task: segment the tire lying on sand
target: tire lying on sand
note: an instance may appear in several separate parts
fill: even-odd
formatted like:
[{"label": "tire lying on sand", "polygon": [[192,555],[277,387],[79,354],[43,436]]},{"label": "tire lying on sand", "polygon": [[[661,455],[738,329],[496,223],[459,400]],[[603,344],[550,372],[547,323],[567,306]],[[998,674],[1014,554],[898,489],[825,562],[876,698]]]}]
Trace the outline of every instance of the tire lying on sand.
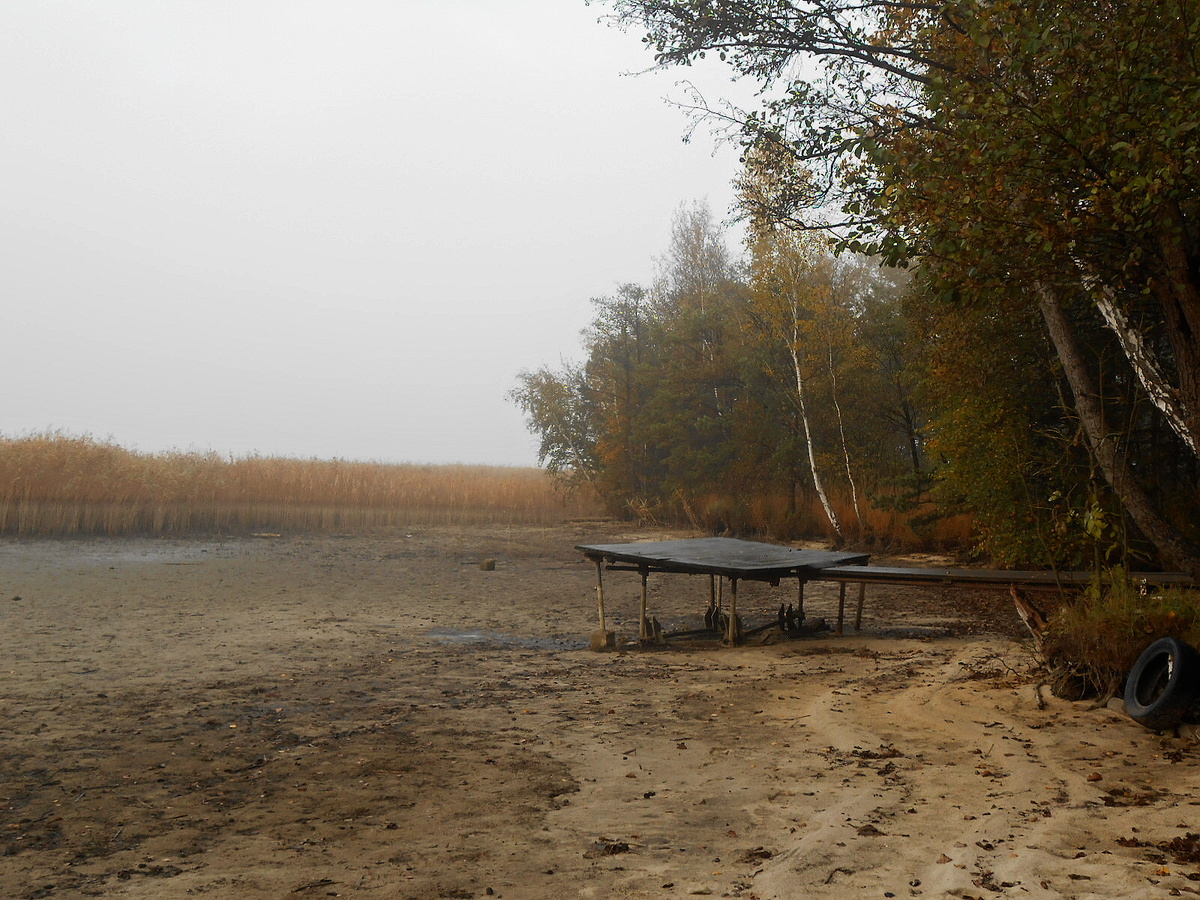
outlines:
[{"label": "tire lying on sand", "polygon": [[1133,719],[1146,727],[1157,731],[1173,728],[1179,724],[1200,695],[1200,653],[1188,644],[1174,637],[1164,637],[1151,644],[1141,655],[1126,679],[1124,698],[1126,711]]}]

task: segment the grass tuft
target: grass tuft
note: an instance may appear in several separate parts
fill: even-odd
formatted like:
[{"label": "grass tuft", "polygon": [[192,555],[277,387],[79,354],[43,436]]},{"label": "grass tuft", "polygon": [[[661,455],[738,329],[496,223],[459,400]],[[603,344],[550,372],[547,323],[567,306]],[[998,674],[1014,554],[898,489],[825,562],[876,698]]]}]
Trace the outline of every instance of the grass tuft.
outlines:
[{"label": "grass tuft", "polygon": [[1116,572],[1111,583],[1090,588],[1067,603],[1052,615],[1043,646],[1047,659],[1061,671],[1069,673],[1076,693],[1108,695],[1116,693],[1141,654],[1155,640],[1168,636],[1177,637],[1193,645],[1200,643],[1200,591],[1181,588],[1169,588],[1156,591]]}]

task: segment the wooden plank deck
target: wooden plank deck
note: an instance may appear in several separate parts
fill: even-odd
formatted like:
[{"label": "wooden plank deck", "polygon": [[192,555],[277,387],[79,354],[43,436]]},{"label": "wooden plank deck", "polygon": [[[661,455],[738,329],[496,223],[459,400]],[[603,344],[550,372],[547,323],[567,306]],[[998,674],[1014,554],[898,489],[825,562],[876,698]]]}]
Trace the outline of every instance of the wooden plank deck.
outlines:
[{"label": "wooden plank deck", "polygon": [[[657,639],[647,614],[647,577],[654,572],[710,575],[710,609],[722,613],[715,589],[716,578],[728,578],[732,586],[729,613],[724,617],[726,642],[735,642],[740,635],[737,617],[737,584],[739,580],[765,581],[777,586],[782,580],[794,578],[798,581],[797,611],[801,622],[804,617],[804,583],[811,581],[839,582],[837,634],[843,633],[847,584],[859,585],[854,626],[860,631],[867,584],[882,584],[916,586],[968,586],[986,589],[1063,591],[1083,588],[1094,581],[1094,573],[956,568],[875,566],[866,565],[870,554],[807,550],[747,540],[714,537],[708,538],[576,546],[596,566],[598,611],[603,646],[610,646],[605,623],[603,569],[639,572],[642,580],[640,639],[645,642]],[[1182,573],[1137,573],[1130,575],[1134,582],[1163,586],[1171,585],[1192,586],[1196,582]]]},{"label": "wooden plank deck", "polygon": [[625,563],[637,570],[719,575],[724,577],[775,582],[781,579],[809,573],[832,566],[856,565],[869,560],[869,554],[810,550],[731,538],[714,537],[708,538],[597,545],[580,545],[576,548],[591,560],[612,563]]},{"label": "wooden plank deck", "polygon": [[[1031,590],[1061,590],[1076,589],[1091,584],[1096,576],[1090,572],[1059,572],[1039,570],[993,570],[960,568],[904,567],[848,565],[825,568],[812,574],[809,580],[814,580],[867,584],[883,584],[929,586],[969,586],[1006,590],[1012,587]],[[1157,573],[1135,572],[1130,577],[1136,583],[1189,586],[1194,583],[1190,577],[1181,573]]]},{"label": "wooden plank deck", "polygon": [[651,572],[706,574],[710,577],[710,609],[721,615],[714,586],[717,577],[730,579],[731,591],[728,615],[724,615],[725,641],[735,643],[741,635],[737,609],[737,585],[739,580],[765,581],[777,586],[783,579],[796,578],[799,585],[799,606],[803,607],[803,584],[816,573],[832,566],[860,564],[869,560],[869,554],[806,550],[778,545],[728,538],[709,538],[613,544],[580,545],[576,548],[595,564],[597,575],[597,603],[600,628],[593,636],[592,647],[607,647],[612,644],[605,620],[603,570],[634,571],[640,573],[642,584],[639,623],[639,641],[650,642],[659,640],[653,621],[647,615],[647,579]]}]

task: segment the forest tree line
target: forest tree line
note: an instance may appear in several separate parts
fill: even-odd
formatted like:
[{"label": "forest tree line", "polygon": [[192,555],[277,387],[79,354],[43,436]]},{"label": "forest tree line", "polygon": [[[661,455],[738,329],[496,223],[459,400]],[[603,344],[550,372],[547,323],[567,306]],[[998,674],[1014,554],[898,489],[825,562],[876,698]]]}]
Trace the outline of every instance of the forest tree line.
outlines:
[{"label": "forest tree line", "polygon": [[595,490],[613,514],[696,525],[708,529],[795,535],[828,533],[850,540],[863,536],[872,497],[922,490],[927,471],[923,432],[903,362],[904,328],[899,299],[908,276],[861,257],[834,257],[818,237],[779,231],[754,242],[745,261],[727,247],[726,234],[706,205],[697,204],[678,210],[657,279],[649,285],[622,284],[609,296],[593,298],[594,318],[583,334],[585,361],[521,373],[514,395],[540,439],[540,460],[567,485]]},{"label": "forest tree line", "polygon": [[[853,541],[872,507],[908,505],[924,523],[964,510],[975,518],[974,548],[999,563],[1077,566],[1158,564],[1200,575],[1200,178],[1200,17],[1194,0],[1058,0],[903,3],[752,0],[606,0],[616,24],[642,32],[659,66],[688,65],[709,53],[760,88],[757,109],[697,100],[698,115],[735,123],[745,165],[738,192],[750,235],[744,266],[735,265],[696,209],[681,215],[658,282],[599,299],[582,365],[523,374],[515,394],[543,441],[544,461],[563,476],[595,485],[613,510],[687,515],[710,527],[755,528],[782,536],[816,528]],[[804,497],[816,497],[825,522],[803,521]]]}]

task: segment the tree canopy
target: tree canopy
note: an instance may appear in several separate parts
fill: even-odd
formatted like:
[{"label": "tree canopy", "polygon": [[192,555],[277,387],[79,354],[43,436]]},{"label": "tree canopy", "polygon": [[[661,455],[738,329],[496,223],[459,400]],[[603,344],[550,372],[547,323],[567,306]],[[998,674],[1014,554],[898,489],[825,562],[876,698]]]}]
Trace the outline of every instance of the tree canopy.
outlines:
[{"label": "tree canopy", "polygon": [[[922,290],[913,294],[912,318],[929,325],[928,341],[959,350],[960,373],[982,360],[978,341],[1024,335],[996,370],[1021,357],[1037,367],[1047,401],[1026,408],[1030,424],[1066,446],[1079,434],[1103,483],[1164,562],[1200,576],[1195,508],[1200,422],[1200,185],[1196,170],[1200,146],[1200,12],[1194,0],[968,0],[910,3],[832,0],[609,0],[617,23],[642,30],[660,65],[688,65],[710,53],[762,87],[759,107],[720,114],[738,121],[754,191],[743,200],[752,219],[833,233],[842,248],[879,254],[893,264],[916,264]],[[938,424],[948,448],[998,409],[1017,408],[983,390]],[[1091,489],[1092,505],[1107,502]]]},{"label": "tree canopy", "polygon": [[[912,400],[900,386],[898,370],[883,376],[872,360],[889,356],[902,368],[898,320],[882,312],[897,309],[900,294],[896,283],[858,261],[833,259],[821,243],[783,232],[762,232],[749,249],[750,265],[735,265],[722,228],[703,204],[679,209],[659,275],[652,286],[621,285],[613,295],[593,299],[594,319],[584,334],[585,363],[522,373],[512,394],[541,438],[542,462],[571,486],[595,486],[613,513],[686,521],[703,528],[789,535],[828,533],[835,539],[859,538],[864,532],[863,512],[870,494],[890,491],[893,483],[924,463],[919,425],[898,433],[895,423],[920,418],[896,407]],[[810,517],[809,497],[819,498],[819,517]]]}]

